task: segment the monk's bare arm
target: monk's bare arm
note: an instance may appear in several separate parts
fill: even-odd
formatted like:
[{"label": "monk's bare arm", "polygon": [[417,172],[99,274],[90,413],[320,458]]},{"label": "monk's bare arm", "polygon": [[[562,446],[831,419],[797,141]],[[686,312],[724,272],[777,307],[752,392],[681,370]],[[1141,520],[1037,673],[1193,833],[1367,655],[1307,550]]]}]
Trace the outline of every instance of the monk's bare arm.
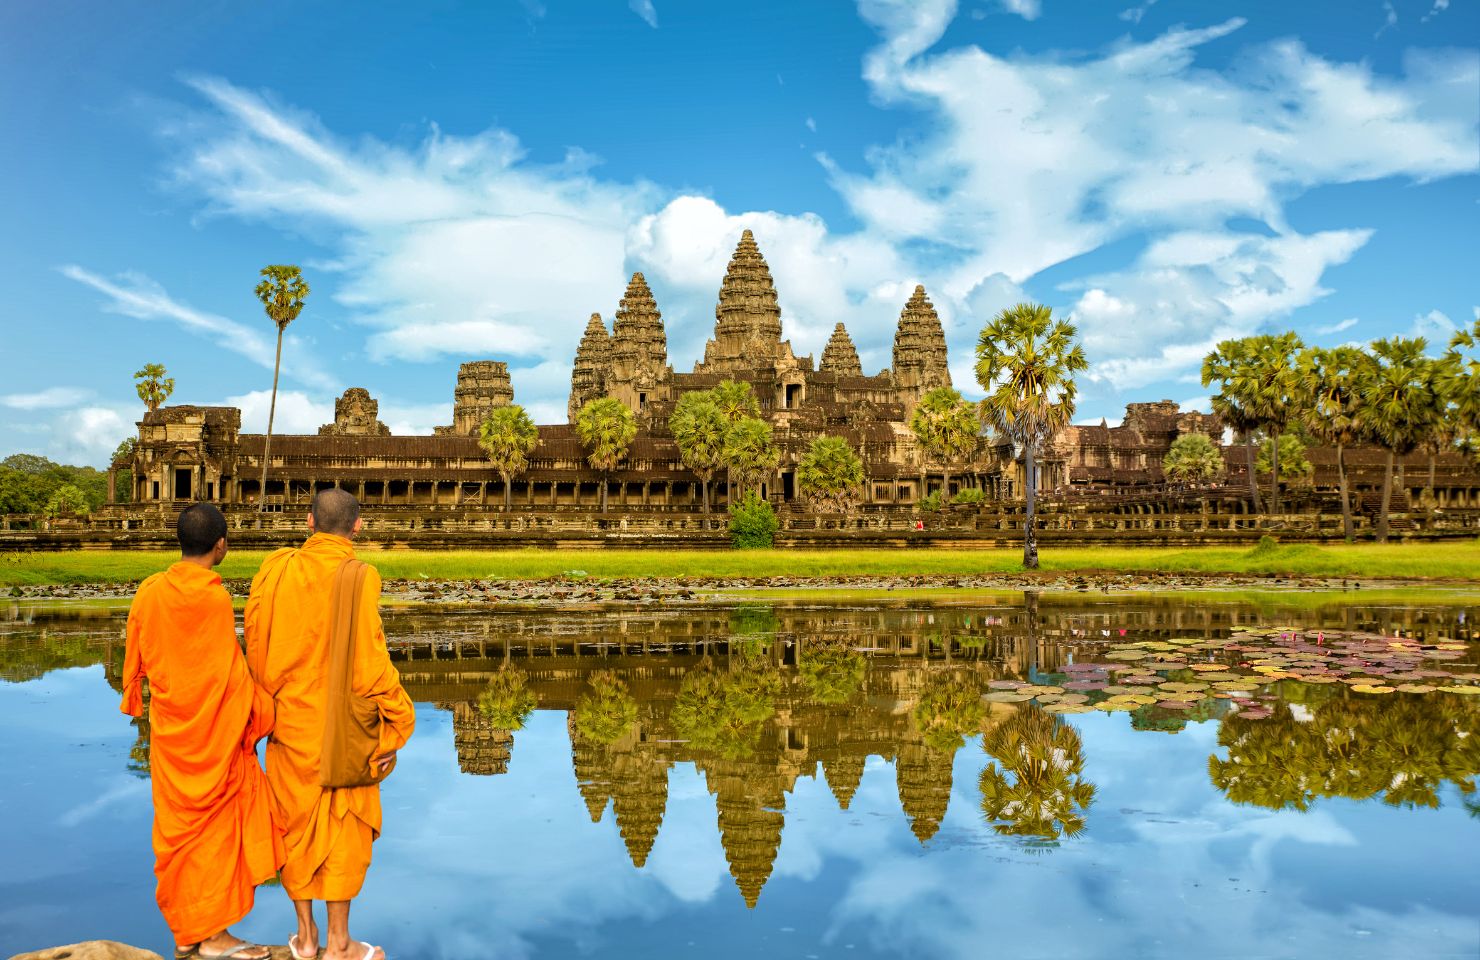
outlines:
[{"label": "monk's bare arm", "polygon": [[376,700],[382,719],[379,755],[388,759],[409,740],[415,726],[414,703],[401,685],[399,673],[390,661],[379,611],[381,579],[373,567],[368,573],[359,611],[360,634],[356,639],[353,684],[356,694]]}]

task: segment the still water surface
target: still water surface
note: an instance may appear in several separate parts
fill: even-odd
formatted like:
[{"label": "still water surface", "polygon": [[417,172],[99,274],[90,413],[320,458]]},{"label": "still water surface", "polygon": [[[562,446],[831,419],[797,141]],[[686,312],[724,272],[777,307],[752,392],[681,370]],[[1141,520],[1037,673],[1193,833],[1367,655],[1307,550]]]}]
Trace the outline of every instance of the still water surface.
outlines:
[{"label": "still water surface", "polygon": [[[1275,596],[979,597],[954,602],[485,612],[388,612],[387,632],[418,711],[418,731],[385,789],[385,832],[353,920],[356,935],[384,944],[391,958],[536,957],[1474,957],[1480,954],[1480,699],[1443,688],[1480,681],[1475,600],[1451,596],[1387,604],[1339,596],[1324,604]],[[170,941],[153,903],[147,729],[117,712],[122,611],[0,606],[0,801],[6,868],[0,879],[0,953],[106,937],[164,950]],[[239,934],[281,944],[293,925],[282,891],[265,887]],[[1388,690],[1404,683],[1425,693],[1360,694],[1353,672]],[[1115,697],[1119,710],[1089,709]]]}]

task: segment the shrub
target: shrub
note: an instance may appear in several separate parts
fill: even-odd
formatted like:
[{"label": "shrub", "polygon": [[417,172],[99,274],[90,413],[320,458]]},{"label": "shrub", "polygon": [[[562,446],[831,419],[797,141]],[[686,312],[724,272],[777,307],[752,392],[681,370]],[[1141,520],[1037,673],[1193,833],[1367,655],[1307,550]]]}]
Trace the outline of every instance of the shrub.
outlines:
[{"label": "shrub", "polygon": [[942,505],[940,491],[934,491],[917,501],[917,507],[920,511],[931,513],[939,512]]},{"label": "shrub", "polygon": [[737,549],[765,549],[773,546],[775,534],[779,528],[779,521],[770,503],[751,491],[739,502],[731,505],[729,527],[733,546]]},{"label": "shrub", "polygon": [[952,503],[958,505],[978,505],[982,503],[986,500],[986,495],[984,491],[978,488],[966,488],[957,492],[952,499]]}]

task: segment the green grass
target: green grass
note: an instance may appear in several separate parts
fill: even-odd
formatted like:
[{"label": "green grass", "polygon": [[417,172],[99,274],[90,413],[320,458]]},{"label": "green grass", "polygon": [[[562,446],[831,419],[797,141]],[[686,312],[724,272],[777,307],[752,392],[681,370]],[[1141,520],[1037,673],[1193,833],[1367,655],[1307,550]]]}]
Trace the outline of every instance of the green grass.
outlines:
[{"label": "green grass", "polygon": [[[579,569],[594,578],[637,577],[710,577],[956,575],[1020,572],[1020,550],[895,549],[795,551],[545,551],[370,551],[361,554],[387,578],[470,579],[541,579]],[[1259,574],[1380,579],[1427,579],[1480,581],[1480,540],[1406,544],[1302,545],[1244,548],[1067,547],[1046,549],[1041,556],[1042,570],[1224,574]],[[0,554],[0,585],[135,582],[166,567],[175,558],[165,551],[69,551]],[[258,550],[231,553],[220,570],[227,579],[251,577],[265,553]]]}]

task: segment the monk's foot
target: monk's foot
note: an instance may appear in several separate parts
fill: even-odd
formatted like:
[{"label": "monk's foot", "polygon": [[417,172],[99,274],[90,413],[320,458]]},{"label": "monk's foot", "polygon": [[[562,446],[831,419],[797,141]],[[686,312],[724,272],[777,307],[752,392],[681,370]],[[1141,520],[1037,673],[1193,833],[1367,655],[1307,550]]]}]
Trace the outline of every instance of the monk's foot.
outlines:
[{"label": "monk's foot", "polygon": [[251,944],[233,935],[227,930],[203,941],[197,945],[194,956],[206,960],[217,958],[231,958],[231,960],[269,960],[271,952],[267,947]]},{"label": "monk's foot", "polygon": [[288,945],[294,960],[317,960],[320,951],[319,942],[319,931],[316,925],[311,924],[307,927],[298,929],[290,940]]},{"label": "monk's foot", "polygon": [[331,942],[323,953],[323,960],[385,960],[385,952],[379,947],[356,941],[351,940],[342,944]]}]

